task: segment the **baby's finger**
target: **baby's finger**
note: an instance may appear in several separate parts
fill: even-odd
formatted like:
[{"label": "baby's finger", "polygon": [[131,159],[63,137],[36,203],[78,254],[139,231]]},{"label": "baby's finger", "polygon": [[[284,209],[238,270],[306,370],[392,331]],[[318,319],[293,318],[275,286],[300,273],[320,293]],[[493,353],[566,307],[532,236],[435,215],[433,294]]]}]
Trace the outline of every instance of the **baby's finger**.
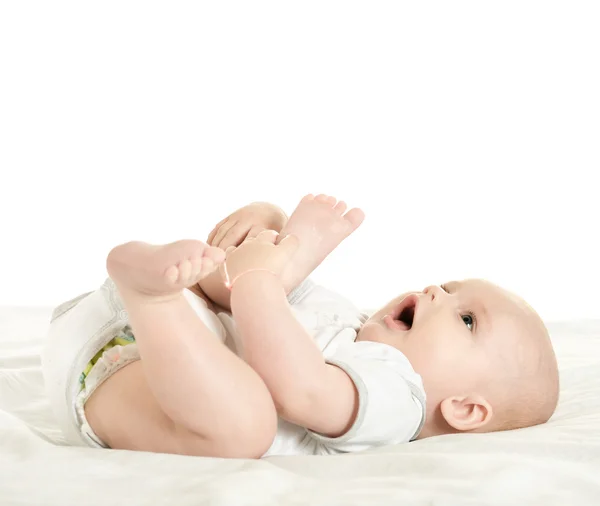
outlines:
[{"label": "baby's finger", "polygon": [[274,244],[276,245],[280,244],[287,235],[285,234],[279,233],[277,236]]},{"label": "baby's finger", "polygon": [[227,285],[229,279],[226,264],[226,262],[222,262],[224,263],[219,264],[218,269],[220,275],[223,282]]},{"label": "baby's finger", "polygon": [[253,238],[257,236],[264,230],[266,230],[263,226],[257,225],[253,225],[250,229],[246,237],[246,239],[251,238]]},{"label": "baby's finger", "polygon": [[230,228],[218,246],[224,249],[228,248],[230,246],[238,246],[242,243],[246,236],[248,231],[248,225],[242,222],[237,222],[234,226]]},{"label": "baby's finger", "polygon": [[238,222],[236,221],[230,220],[232,221],[228,221],[220,227],[213,241],[212,245],[215,246],[220,246],[220,244],[223,239],[229,230],[231,228]]},{"label": "baby's finger", "polygon": [[230,217],[231,216],[227,216],[227,217],[223,219],[214,226],[208,237],[207,242],[210,245],[212,241],[217,233],[219,229]]},{"label": "baby's finger", "polygon": [[273,244],[275,244],[275,242],[279,234],[276,231],[272,230],[266,229],[262,231],[256,236],[256,240],[263,242],[267,242]]},{"label": "baby's finger", "polygon": [[212,241],[218,230],[218,227],[216,227],[212,229],[212,230],[209,234],[207,240],[207,244],[212,245]]}]

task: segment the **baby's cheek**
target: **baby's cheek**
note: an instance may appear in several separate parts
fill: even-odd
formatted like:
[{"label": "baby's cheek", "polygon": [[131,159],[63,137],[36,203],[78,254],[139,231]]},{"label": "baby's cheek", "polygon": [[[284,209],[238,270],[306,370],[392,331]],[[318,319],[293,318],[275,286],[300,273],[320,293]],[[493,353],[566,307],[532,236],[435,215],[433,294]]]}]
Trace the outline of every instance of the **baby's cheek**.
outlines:
[{"label": "baby's cheek", "polygon": [[449,369],[449,364],[453,363],[453,350],[441,343],[424,338],[418,340],[414,340],[409,349],[405,351],[409,360],[415,368],[419,368],[424,372],[421,374],[438,375],[444,373]]}]

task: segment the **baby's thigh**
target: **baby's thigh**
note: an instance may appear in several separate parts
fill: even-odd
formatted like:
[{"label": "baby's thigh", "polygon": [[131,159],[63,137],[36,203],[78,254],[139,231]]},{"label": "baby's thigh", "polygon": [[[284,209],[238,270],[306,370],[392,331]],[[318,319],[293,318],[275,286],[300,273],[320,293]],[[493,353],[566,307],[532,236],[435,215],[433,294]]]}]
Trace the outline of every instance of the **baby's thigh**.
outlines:
[{"label": "baby's thigh", "polygon": [[127,365],[109,377],[95,390],[85,404],[85,413],[88,423],[98,438],[112,449],[118,449],[202,456],[223,456],[223,444],[218,441],[207,439],[176,424],[163,412],[153,396],[145,378],[141,359]]}]

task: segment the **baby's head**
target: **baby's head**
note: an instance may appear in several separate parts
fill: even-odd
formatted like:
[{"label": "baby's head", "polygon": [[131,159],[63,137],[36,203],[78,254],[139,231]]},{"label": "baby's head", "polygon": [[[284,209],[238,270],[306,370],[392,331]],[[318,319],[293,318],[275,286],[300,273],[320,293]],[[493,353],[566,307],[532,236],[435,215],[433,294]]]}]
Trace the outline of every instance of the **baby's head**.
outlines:
[{"label": "baby's head", "polygon": [[408,358],[416,372],[421,375],[427,396],[427,419],[419,438],[455,432],[487,432],[526,427],[546,422],[554,412],[558,399],[559,383],[556,359],[547,330],[537,313],[521,299],[493,284],[482,280],[465,280],[427,288],[421,292],[410,292],[393,300],[369,318],[360,330],[357,340],[382,342],[397,348]]}]

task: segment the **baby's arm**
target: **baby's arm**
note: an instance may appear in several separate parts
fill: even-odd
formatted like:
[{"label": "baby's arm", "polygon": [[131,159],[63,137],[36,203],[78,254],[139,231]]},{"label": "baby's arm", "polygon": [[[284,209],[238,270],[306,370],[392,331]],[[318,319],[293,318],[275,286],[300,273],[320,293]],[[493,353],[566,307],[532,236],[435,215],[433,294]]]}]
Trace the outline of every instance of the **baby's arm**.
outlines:
[{"label": "baby's arm", "polygon": [[[293,314],[287,300],[284,279],[295,272],[295,262],[301,263],[300,270],[312,270],[344,239],[360,225],[365,216],[360,209],[353,209],[344,215],[345,204],[336,204],[336,199],[324,196],[306,196],[292,215],[293,227],[301,235],[291,261],[279,262],[281,270],[270,269],[280,277],[264,271],[247,272],[239,278],[232,290],[231,302],[233,314],[240,333],[243,358],[257,371],[269,389],[281,416],[291,422],[330,436],[342,434],[348,429],[354,419],[358,403],[355,386],[345,372],[334,366],[326,364],[321,352]],[[238,258],[242,259],[243,244],[238,252]],[[252,245],[245,249],[250,252]]]},{"label": "baby's arm", "polygon": [[241,276],[233,285],[231,299],[232,311],[241,336],[243,358],[262,378],[271,393],[279,415],[290,422],[331,437],[336,437],[346,432],[354,420],[358,406],[357,392],[354,384],[346,373],[337,367],[326,364],[322,354],[311,337],[297,320],[292,312],[280,280],[271,273],[264,271],[252,271]]}]

